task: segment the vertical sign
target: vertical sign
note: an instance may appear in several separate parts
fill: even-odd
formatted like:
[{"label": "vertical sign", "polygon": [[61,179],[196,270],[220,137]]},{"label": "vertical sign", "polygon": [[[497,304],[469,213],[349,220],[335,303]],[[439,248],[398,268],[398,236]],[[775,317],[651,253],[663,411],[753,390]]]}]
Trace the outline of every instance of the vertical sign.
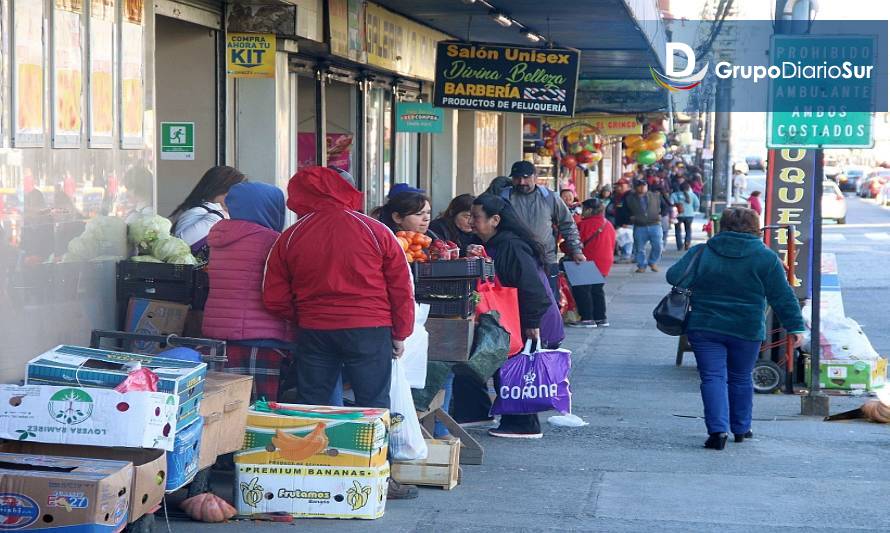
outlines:
[{"label": "vertical sign", "polygon": [[89,15],[89,46],[88,109],[88,142],[90,148],[111,148],[113,143],[114,107],[114,77],[113,73],[114,49],[114,40],[115,0],[91,0]]},{"label": "vertical sign", "polygon": [[184,160],[191,161],[195,159],[195,122],[161,122],[160,127],[160,160]]},{"label": "vertical sign", "polygon": [[[815,188],[822,186],[816,175],[816,151],[796,148],[769,150],[766,192],[765,220],[766,225],[795,226],[796,257],[794,258],[795,272],[794,290],[799,299],[809,298],[811,294],[813,261],[812,242],[814,227],[813,215]],[[784,264],[788,264],[788,245],[790,237],[786,228],[767,230],[765,237],[767,245],[778,253]]]},{"label": "vertical sign", "polygon": [[16,0],[12,6],[13,26],[13,62],[12,66],[13,86],[13,143],[15,147],[41,147],[44,143],[44,51],[43,40],[44,18],[44,3],[24,0]]},{"label": "vertical sign", "polygon": [[53,25],[52,53],[53,121],[53,148],[79,148],[81,143],[83,109],[82,105],[83,71],[81,19],[83,8],[82,0],[56,0],[52,17]]},{"label": "vertical sign", "polygon": [[143,25],[144,9],[143,0],[123,0],[123,12],[121,30],[121,89],[121,96],[120,100],[121,110],[121,148],[142,148],[144,144],[144,33]]},{"label": "vertical sign", "polygon": [[348,41],[349,37],[348,16],[348,0],[328,0],[330,44],[331,53],[337,55],[345,57],[349,57],[349,45]]}]

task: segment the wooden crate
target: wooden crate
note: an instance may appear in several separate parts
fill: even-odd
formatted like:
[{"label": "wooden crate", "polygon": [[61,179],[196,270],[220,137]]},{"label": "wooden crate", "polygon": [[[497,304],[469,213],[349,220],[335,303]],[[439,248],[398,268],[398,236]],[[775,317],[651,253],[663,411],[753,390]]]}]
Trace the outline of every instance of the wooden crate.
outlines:
[{"label": "wooden crate", "polygon": [[392,478],[401,483],[425,486],[439,487],[446,490],[452,490],[459,482],[459,469],[461,444],[459,439],[448,441],[433,439],[426,439],[429,452],[425,460],[398,462],[392,462]]},{"label": "wooden crate", "polygon": [[472,349],[475,330],[475,322],[473,317],[464,319],[458,318],[429,318],[425,326],[429,334],[429,340],[428,359],[432,361],[442,361],[459,362],[468,360]]}]

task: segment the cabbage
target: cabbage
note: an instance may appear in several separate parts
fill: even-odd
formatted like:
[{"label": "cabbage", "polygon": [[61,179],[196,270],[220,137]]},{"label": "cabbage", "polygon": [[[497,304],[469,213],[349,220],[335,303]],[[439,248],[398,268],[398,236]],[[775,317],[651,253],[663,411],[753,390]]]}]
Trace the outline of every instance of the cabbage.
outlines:
[{"label": "cabbage", "polygon": [[150,255],[140,255],[129,258],[130,261],[137,262],[158,263],[162,263],[164,262]]},{"label": "cabbage", "polygon": [[99,255],[99,250],[98,243],[84,234],[74,238],[69,242],[65,259],[67,261],[87,261]]},{"label": "cabbage", "polygon": [[187,243],[181,239],[169,236],[155,241],[151,248],[151,255],[165,262],[171,262],[169,258],[178,257],[186,255],[191,255],[191,249]]},{"label": "cabbage", "polygon": [[190,253],[184,255],[171,257],[166,260],[166,262],[172,264],[193,265],[197,265],[198,263],[197,259]]},{"label": "cabbage", "polygon": [[152,247],[157,240],[168,238],[173,224],[166,218],[156,215],[144,215],[129,224],[129,230],[128,235],[130,242],[134,243],[141,249],[146,250]]}]

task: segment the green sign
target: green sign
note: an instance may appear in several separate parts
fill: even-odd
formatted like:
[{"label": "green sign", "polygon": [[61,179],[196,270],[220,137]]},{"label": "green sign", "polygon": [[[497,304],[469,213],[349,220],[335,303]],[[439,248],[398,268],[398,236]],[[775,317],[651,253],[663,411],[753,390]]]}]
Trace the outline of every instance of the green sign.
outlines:
[{"label": "green sign", "polygon": [[772,64],[788,70],[802,59],[814,64],[816,58],[823,58],[817,67],[838,75],[832,79],[815,81],[804,77],[783,76],[770,79],[770,112],[767,116],[767,148],[871,148],[873,144],[871,114],[868,110],[873,108],[874,89],[872,80],[855,80],[843,76],[844,70],[850,68],[849,58],[874,57],[876,50],[875,38],[871,36],[841,35],[825,36],[792,35],[774,35],[771,47]]},{"label": "green sign", "polygon": [[444,114],[442,109],[434,107],[431,103],[407,102],[398,102],[396,109],[397,116],[396,129],[397,132],[415,133],[442,133],[444,128]]},{"label": "green sign", "polygon": [[195,159],[195,122],[162,122],[160,128],[160,160],[188,160],[190,161]]}]

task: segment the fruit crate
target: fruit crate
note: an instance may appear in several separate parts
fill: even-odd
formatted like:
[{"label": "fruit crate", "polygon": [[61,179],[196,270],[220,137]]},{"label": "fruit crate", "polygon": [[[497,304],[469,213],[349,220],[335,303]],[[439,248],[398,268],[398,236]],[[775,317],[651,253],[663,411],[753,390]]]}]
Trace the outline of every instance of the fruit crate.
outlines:
[{"label": "fruit crate", "polygon": [[129,261],[117,262],[116,283],[116,294],[119,326],[123,326],[127,305],[130,298],[143,298],[189,304],[195,309],[203,309],[209,290],[209,282],[207,274],[203,269],[203,265],[184,265],[160,263],[149,263]]},{"label": "fruit crate", "polygon": [[444,261],[435,261],[424,263],[413,263],[415,279],[434,278],[479,278],[490,279],[495,276],[494,263],[483,258],[471,258],[467,259],[463,259]]},{"label": "fruit crate", "polygon": [[416,279],[414,291],[417,299],[431,300],[452,299],[463,298],[473,293],[476,289],[478,279],[472,278],[449,278],[444,279]]},{"label": "fruit crate", "polygon": [[473,295],[467,295],[466,297],[458,298],[415,298],[418,303],[430,305],[429,317],[434,318],[450,318],[455,317],[464,318],[468,318],[474,315],[476,304]]}]

